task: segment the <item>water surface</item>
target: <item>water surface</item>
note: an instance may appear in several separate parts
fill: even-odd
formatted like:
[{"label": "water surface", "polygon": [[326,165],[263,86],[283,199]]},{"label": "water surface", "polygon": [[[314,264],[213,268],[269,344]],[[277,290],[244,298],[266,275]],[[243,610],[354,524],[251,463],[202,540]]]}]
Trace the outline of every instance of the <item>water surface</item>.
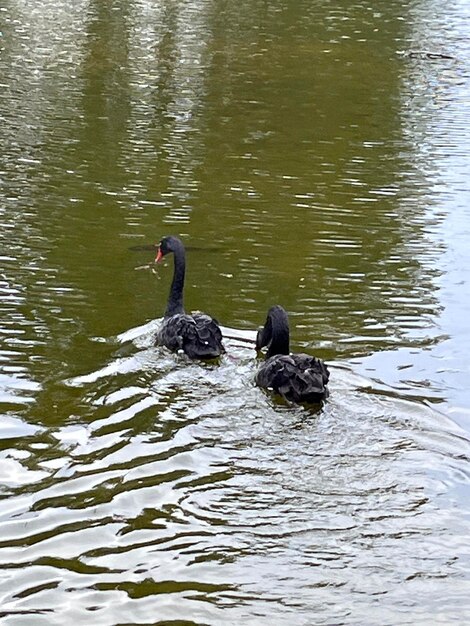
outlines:
[{"label": "water surface", "polygon": [[[9,624],[180,624],[435,624],[466,623],[469,618],[469,432],[468,229],[469,9],[465,2],[360,3],[212,2],[31,2],[14,0],[0,8],[0,212],[1,298],[0,395],[1,474],[0,619]],[[290,313],[292,347],[326,358],[331,370],[331,397],[322,407],[290,407],[254,387],[254,332],[273,303],[281,303]],[[152,345],[171,282],[171,263],[151,272],[152,244],[167,234],[178,234],[188,246],[186,308],[208,310],[224,324],[227,353],[218,365],[195,364]]]}]

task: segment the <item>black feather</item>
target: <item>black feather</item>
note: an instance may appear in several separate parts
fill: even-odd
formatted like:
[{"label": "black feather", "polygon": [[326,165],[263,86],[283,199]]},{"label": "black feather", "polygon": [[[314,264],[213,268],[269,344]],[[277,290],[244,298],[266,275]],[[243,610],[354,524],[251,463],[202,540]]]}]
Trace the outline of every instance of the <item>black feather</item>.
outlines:
[{"label": "black feather", "polygon": [[218,357],[224,350],[222,343],[222,334],[216,320],[205,314],[197,313],[192,315],[184,314],[178,314],[165,318],[157,334],[157,340],[159,344],[164,345],[173,351],[183,350],[190,358],[208,359]]}]

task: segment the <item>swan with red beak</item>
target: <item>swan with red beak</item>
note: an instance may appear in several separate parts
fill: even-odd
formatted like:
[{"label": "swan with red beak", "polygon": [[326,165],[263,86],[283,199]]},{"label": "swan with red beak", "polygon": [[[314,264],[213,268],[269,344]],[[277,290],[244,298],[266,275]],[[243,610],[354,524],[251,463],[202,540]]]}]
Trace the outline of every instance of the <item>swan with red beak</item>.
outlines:
[{"label": "swan with red beak", "polygon": [[183,305],[183,292],[186,266],[185,249],[180,239],[174,236],[163,237],[158,246],[155,261],[159,262],[167,255],[172,253],[174,257],[174,268],[171,286],[163,321],[157,333],[157,344],[168,347],[172,352],[182,351],[191,359],[215,359],[225,352],[222,340],[222,333],[217,321],[207,314],[198,312],[193,314],[185,313]]}]

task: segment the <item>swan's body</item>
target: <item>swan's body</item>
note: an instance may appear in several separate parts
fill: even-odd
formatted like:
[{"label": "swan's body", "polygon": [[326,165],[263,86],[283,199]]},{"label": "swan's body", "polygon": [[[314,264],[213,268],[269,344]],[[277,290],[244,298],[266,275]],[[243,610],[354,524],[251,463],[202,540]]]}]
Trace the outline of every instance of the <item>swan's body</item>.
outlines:
[{"label": "swan's body", "polygon": [[216,320],[204,313],[186,314],[183,307],[183,292],[185,272],[185,250],[183,244],[178,238],[170,236],[162,239],[159,245],[156,258],[157,262],[171,251],[174,255],[174,273],[167,305],[162,324],[157,333],[157,343],[165,346],[173,351],[183,350],[189,358],[210,359],[220,356],[224,351],[221,331]]},{"label": "swan's body", "polygon": [[312,403],[319,402],[328,396],[327,384],[329,379],[329,370],[322,360],[303,353],[295,354],[289,354],[289,330],[287,313],[281,306],[275,305],[269,309],[264,327],[257,332],[256,349],[260,350],[264,345],[268,347],[266,359],[259,368],[255,378],[256,383],[261,387],[271,389],[289,401]]}]

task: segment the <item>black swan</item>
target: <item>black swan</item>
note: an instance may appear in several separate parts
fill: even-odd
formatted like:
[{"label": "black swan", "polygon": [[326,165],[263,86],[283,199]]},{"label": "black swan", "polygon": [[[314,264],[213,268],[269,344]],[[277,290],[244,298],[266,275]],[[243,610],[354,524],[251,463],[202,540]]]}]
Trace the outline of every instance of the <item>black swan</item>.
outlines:
[{"label": "black swan", "polygon": [[288,400],[295,402],[317,403],[324,399],[328,396],[327,384],[329,379],[329,370],[322,360],[302,353],[296,354],[289,354],[289,329],[287,312],[280,306],[276,305],[269,309],[264,327],[257,332],[256,348],[259,352],[264,346],[268,347],[266,359],[258,369],[255,380],[258,386],[271,389]]},{"label": "black swan", "polygon": [[183,244],[176,236],[163,237],[159,244],[155,261],[159,262],[164,256],[170,253],[174,253],[174,272],[164,319],[157,333],[157,343],[165,346],[173,351],[183,350],[187,356],[193,359],[212,359],[218,357],[225,351],[222,342],[222,334],[217,321],[208,315],[203,313],[185,314],[183,306],[183,292],[185,273],[185,249]]}]

